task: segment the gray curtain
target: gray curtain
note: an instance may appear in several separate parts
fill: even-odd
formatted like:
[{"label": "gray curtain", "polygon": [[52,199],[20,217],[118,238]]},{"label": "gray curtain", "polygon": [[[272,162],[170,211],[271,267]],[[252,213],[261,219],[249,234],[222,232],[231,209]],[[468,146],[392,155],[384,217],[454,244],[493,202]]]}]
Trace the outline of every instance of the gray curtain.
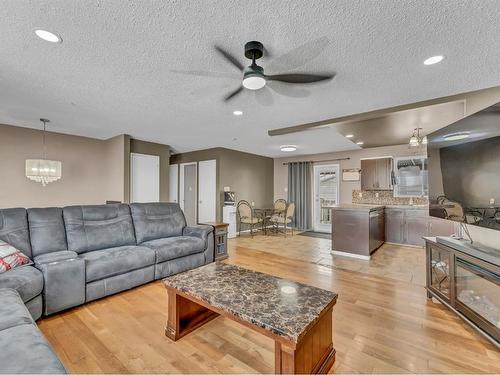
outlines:
[{"label": "gray curtain", "polygon": [[308,230],[312,229],[312,171],[313,170],[311,162],[294,162],[288,164],[288,201],[295,203],[294,223],[296,228],[300,230]]}]

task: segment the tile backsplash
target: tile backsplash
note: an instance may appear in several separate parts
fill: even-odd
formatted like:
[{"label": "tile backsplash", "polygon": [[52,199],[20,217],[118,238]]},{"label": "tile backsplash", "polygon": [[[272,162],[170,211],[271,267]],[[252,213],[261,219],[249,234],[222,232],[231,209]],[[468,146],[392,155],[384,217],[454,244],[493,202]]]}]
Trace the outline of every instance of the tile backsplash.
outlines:
[{"label": "tile backsplash", "polygon": [[393,195],[393,190],[370,190],[366,191],[358,190],[352,190],[352,203],[361,204],[370,204],[393,205],[407,205],[411,204],[416,205],[421,205],[428,204],[428,197],[415,197],[411,198],[395,197]]}]

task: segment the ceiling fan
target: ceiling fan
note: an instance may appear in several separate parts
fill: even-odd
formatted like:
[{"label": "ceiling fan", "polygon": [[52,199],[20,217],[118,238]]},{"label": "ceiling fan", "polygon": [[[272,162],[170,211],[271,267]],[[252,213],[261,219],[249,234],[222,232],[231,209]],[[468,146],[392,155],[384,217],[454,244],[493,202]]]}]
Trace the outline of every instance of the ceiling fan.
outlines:
[{"label": "ceiling fan", "polygon": [[[256,61],[262,57],[266,51],[262,43],[257,41],[250,41],[245,44],[244,53],[245,57],[251,60],[251,64],[246,67],[234,56],[219,46],[215,46],[216,51],[241,73],[243,74],[242,81],[239,87],[228,94],[224,97],[224,101],[228,102],[239,94],[245,89],[256,91],[264,88],[269,81],[275,81],[287,84],[304,84],[313,83],[331,80],[335,75],[334,73],[326,74],[284,73],[286,74],[266,75],[263,67],[257,65]],[[175,71],[179,73],[220,77],[227,76],[223,73],[219,73],[192,71]],[[292,92],[287,92],[278,86],[268,86],[285,95],[294,96]]]}]

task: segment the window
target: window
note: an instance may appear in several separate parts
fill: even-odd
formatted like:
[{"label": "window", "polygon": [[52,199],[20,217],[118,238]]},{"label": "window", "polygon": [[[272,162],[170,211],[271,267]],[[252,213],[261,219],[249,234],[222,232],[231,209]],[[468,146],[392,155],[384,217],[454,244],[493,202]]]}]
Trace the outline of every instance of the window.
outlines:
[{"label": "window", "polygon": [[409,157],[398,157],[394,159],[394,173],[395,177],[394,196],[397,197],[417,197],[428,196],[428,172],[427,157],[423,156],[413,156]]}]

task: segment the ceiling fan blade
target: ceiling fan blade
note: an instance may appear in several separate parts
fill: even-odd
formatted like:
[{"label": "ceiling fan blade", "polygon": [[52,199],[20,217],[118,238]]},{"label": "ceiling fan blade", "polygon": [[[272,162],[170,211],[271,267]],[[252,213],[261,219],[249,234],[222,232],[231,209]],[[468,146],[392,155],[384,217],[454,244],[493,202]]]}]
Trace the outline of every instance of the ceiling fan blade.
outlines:
[{"label": "ceiling fan blade", "polygon": [[258,103],[264,106],[271,106],[274,102],[274,100],[271,92],[267,87],[263,87],[262,89],[254,91],[255,98]]},{"label": "ceiling fan blade", "polygon": [[232,99],[237,95],[243,91],[243,86],[240,86],[235,90],[228,94],[224,99],[225,103],[226,102]]},{"label": "ceiling fan blade", "polygon": [[208,77],[215,78],[226,78],[241,79],[241,75],[240,75],[236,73],[214,72],[205,71],[189,70],[171,70],[171,72],[180,74],[196,76]]},{"label": "ceiling fan blade", "polygon": [[267,65],[266,69],[271,72],[283,70],[289,70],[298,68],[313,60],[322,54],[322,52],[330,45],[330,40],[325,36],[324,36],[305,43],[296,47],[284,54],[272,59]]},{"label": "ceiling fan blade", "polygon": [[283,82],[277,81],[270,81],[265,85],[277,93],[284,96],[295,98],[302,98],[310,96],[310,91],[303,88],[297,88],[297,86],[288,85]]},{"label": "ceiling fan blade", "polygon": [[232,55],[231,54],[220,47],[219,46],[215,46],[215,49],[227,60],[240,71],[240,72],[244,70],[244,66]]},{"label": "ceiling fan blade", "polygon": [[330,80],[335,76],[334,74],[326,75],[307,74],[293,73],[288,74],[282,74],[266,76],[267,80],[284,82],[289,83],[302,84],[319,82],[323,81]]}]

